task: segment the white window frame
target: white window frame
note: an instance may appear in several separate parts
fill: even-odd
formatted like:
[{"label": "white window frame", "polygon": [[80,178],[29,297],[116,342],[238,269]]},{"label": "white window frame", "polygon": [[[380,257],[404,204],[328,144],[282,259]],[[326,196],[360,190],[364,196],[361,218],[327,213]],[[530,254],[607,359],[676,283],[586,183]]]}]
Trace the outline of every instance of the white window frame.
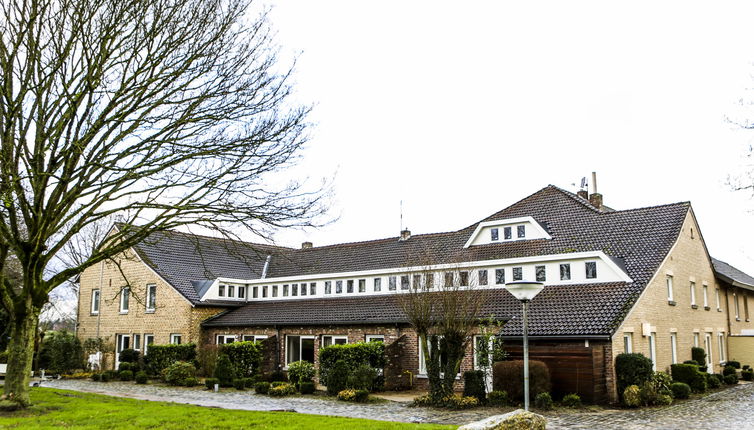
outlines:
[{"label": "white window frame", "polygon": [[695,286],[695,282],[691,281],[690,281],[689,285],[690,291],[690,302],[691,306],[696,306],[696,299]]},{"label": "white window frame", "polygon": [[[147,284],[146,289],[147,289],[146,296],[145,310],[147,313],[151,313],[155,312],[156,308],[156,292],[157,288],[156,284]],[[154,301],[153,305],[154,306],[150,307],[150,301]]]},{"label": "white window frame", "polygon": [[624,332],[623,334],[623,338],[624,352],[627,353],[632,353],[633,351],[633,333],[629,332]]},{"label": "white window frame", "polygon": [[[100,300],[101,294],[100,289],[93,289],[92,292],[91,306],[90,313],[93,315],[98,315],[100,311]],[[96,305],[96,310],[95,307],[95,303]]]},{"label": "white window frame", "polygon": [[737,293],[734,292],[732,298],[733,296],[734,305],[735,317],[737,321],[740,320],[740,313],[738,300]]},{"label": "white window frame", "polygon": [[[146,355],[148,351],[148,347],[149,345],[154,343],[154,334],[149,333],[151,334],[144,334],[144,339],[143,354]],[[152,341],[150,343],[149,339],[150,340]]]},{"label": "white window frame", "polygon": [[694,332],[696,333],[693,333],[693,341],[694,347],[700,347],[700,335],[698,332]]},{"label": "white window frame", "polygon": [[677,364],[677,335],[676,333],[672,333],[670,334],[671,354],[671,363],[673,364]]},{"label": "white window frame", "polygon": [[[180,333],[171,333],[170,336],[170,344],[182,344],[182,334]],[[176,342],[176,340],[177,338],[178,342]]]},{"label": "white window frame", "polygon": [[705,309],[709,308],[708,295],[708,286],[707,284],[703,284],[703,304],[705,308]]},{"label": "white window frame", "polygon": [[[254,342],[266,339],[269,337],[266,335],[258,335],[254,334],[250,335],[246,334],[242,336],[242,341],[254,341]],[[247,339],[250,338],[252,339]]]},{"label": "white window frame", "polygon": [[132,344],[132,348],[136,351],[141,351],[141,334],[137,333],[131,335],[133,340]]},{"label": "white window frame", "polygon": [[724,333],[719,331],[718,335],[718,339],[719,357],[720,361],[718,362],[722,365],[726,360],[725,348]]},{"label": "white window frame", "polygon": [[[310,339],[314,341],[316,347],[316,337],[311,335],[285,335],[285,353],[284,351],[285,358],[285,369],[288,369],[289,359],[288,341],[290,337],[299,337],[299,353],[302,349],[302,341]],[[301,361],[301,354],[299,354],[298,360],[294,361]],[[315,352],[315,359],[316,357],[316,350]]]},{"label": "white window frame", "polygon": [[[223,344],[232,343],[237,341],[237,335],[219,334],[216,337],[216,344],[218,345]],[[228,339],[232,339],[232,342],[228,342]],[[224,341],[220,342],[220,340],[221,339]]]},{"label": "white window frame", "polygon": [[656,372],[657,366],[657,362],[656,339],[656,332],[651,332],[648,338],[649,346],[649,352],[650,358],[652,362],[652,370]]},{"label": "white window frame", "polygon": [[122,287],[121,290],[121,296],[119,302],[119,314],[127,314],[129,310],[130,304],[129,299],[130,291],[130,287]]},{"label": "white window frame", "polygon": [[[423,377],[427,377],[425,358],[424,359],[423,349],[419,343],[418,347],[419,361],[419,371],[418,376]],[[458,373],[454,379],[460,379],[460,368]],[[442,337],[443,336],[438,336],[438,342]],[[421,340],[417,339],[417,343]],[[429,344],[429,348],[431,348],[431,344]],[[442,378],[443,373],[441,373]]]},{"label": "white window frame", "polygon": [[[334,345],[336,344],[336,341],[345,341],[345,344],[348,344],[348,336],[346,335],[322,335],[321,338],[321,346],[324,347]],[[331,342],[327,346],[325,343],[327,338]]]},{"label": "white window frame", "polygon": [[674,301],[673,280],[673,276],[671,275],[666,275],[666,283],[668,299],[669,303]]},{"label": "white window frame", "polygon": [[720,303],[721,305],[720,296],[720,289],[718,288],[715,289],[716,301],[716,309],[721,312],[721,308]]},{"label": "white window frame", "polygon": [[706,364],[708,373],[713,373],[712,364],[712,353],[711,332],[705,332],[705,345],[704,347],[706,355]]},{"label": "white window frame", "polygon": [[385,335],[377,334],[369,334],[365,335],[365,342],[380,341],[384,343],[385,339]]}]

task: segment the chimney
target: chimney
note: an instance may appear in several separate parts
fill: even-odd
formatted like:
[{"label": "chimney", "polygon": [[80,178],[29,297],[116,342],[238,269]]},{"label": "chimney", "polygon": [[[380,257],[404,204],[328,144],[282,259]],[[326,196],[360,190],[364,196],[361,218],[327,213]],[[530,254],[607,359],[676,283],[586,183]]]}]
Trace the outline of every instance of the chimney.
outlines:
[{"label": "chimney", "polygon": [[586,200],[588,200],[588,192],[585,190],[579,190],[577,193],[578,196]]},{"label": "chimney", "polygon": [[411,236],[411,234],[410,230],[406,229],[405,229],[400,232],[400,236],[399,241],[404,241],[408,240]]},{"label": "chimney", "polygon": [[308,241],[304,242],[302,242],[301,247],[301,249],[310,249],[313,247],[313,243]]},{"label": "chimney", "polygon": [[593,193],[589,197],[589,201],[591,205],[595,207],[599,210],[603,210],[603,198],[602,194],[598,193],[597,188],[597,181],[596,172],[592,172],[592,181]]}]

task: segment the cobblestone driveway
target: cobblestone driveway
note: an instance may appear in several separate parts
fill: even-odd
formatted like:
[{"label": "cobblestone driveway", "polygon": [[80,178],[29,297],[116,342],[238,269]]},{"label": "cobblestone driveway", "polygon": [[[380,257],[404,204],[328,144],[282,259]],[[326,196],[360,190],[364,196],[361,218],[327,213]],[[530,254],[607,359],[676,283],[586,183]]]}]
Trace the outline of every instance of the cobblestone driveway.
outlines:
[{"label": "cobblestone driveway", "polygon": [[[404,403],[388,402],[373,404],[357,404],[341,402],[327,398],[299,397],[275,398],[227,389],[218,393],[158,385],[136,385],[132,383],[112,382],[106,384],[82,380],[55,380],[45,382],[42,386],[149,400],[168,401],[206,406],[250,410],[288,410],[304,413],[409,422],[421,422],[459,425],[511,410],[483,408],[460,412],[435,410],[426,408],[413,408]],[[650,429],[734,429],[739,430],[754,429],[754,384],[741,385],[695,400],[683,402],[669,407],[634,410],[605,410],[596,412],[547,413],[548,429],[557,430],[572,429],[576,430],[611,429],[641,430]]]}]

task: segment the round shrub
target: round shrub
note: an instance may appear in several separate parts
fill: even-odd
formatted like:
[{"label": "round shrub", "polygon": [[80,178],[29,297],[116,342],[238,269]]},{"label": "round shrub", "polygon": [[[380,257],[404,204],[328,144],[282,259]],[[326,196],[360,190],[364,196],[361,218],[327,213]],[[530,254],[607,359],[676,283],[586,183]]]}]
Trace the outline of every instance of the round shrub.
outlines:
[{"label": "round shrub", "polygon": [[742,379],[745,381],[752,381],[754,378],[754,370],[750,369],[745,369],[747,370],[742,370]]},{"label": "round shrub", "polygon": [[540,409],[545,410],[551,410],[553,405],[553,400],[549,393],[543,392],[536,395],[534,402],[535,406]]},{"label": "round shrub", "polygon": [[673,397],[669,395],[661,394],[663,395],[658,396],[657,401],[656,399],[655,405],[663,406],[667,406],[672,404],[673,400]]},{"label": "round shrub", "polygon": [[257,378],[253,377],[246,377],[248,378],[243,378],[245,388],[250,389],[252,389],[256,383],[257,382]]},{"label": "round shrub", "polygon": [[134,370],[132,364],[129,362],[123,362],[119,364],[118,369],[119,372],[126,371],[130,371]]},{"label": "round shrub", "polygon": [[[493,384],[494,390],[502,391],[506,391],[511,399],[515,401],[522,401],[524,396],[523,383],[523,361],[521,360],[495,362],[493,369]],[[544,362],[536,360],[530,360],[530,396],[535,396],[540,393],[545,392],[549,393],[551,386],[549,370]]]},{"label": "round shrub", "polygon": [[691,393],[691,389],[689,385],[684,383],[679,382],[671,383],[671,388],[673,397],[677,399],[688,399]]},{"label": "round shrub", "polygon": [[148,380],[148,376],[146,372],[144,371],[140,371],[135,374],[135,380],[137,384],[146,384]]},{"label": "round shrub", "polygon": [[691,351],[692,353],[692,360],[696,361],[696,362],[699,366],[703,366],[706,367],[706,353],[704,349],[700,347],[692,347]]},{"label": "round shrub", "polygon": [[265,381],[259,381],[261,382],[257,382],[254,386],[254,389],[257,394],[268,394],[271,387],[270,383]]},{"label": "round shrub", "polygon": [[213,391],[214,389],[215,384],[219,384],[219,380],[216,378],[206,378],[204,382],[206,388]]},{"label": "round shrub", "polygon": [[564,396],[561,403],[565,406],[571,408],[581,408],[582,406],[582,402],[580,396],[577,394],[566,394],[568,395]]},{"label": "round shrub", "polygon": [[[125,362],[132,363],[138,363],[140,356],[140,352],[129,348],[130,349],[125,349],[120,352],[118,358],[121,363]],[[125,369],[128,370],[133,370],[131,369]]]},{"label": "round shrub", "polygon": [[687,364],[671,364],[672,379],[676,382],[683,382],[689,385],[693,392],[698,392],[700,393],[706,391],[707,387],[707,374],[699,371],[698,366]]},{"label": "round shrub", "polygon": [[750,369],[750,365],[743,365],[742,369],[744,370],[748,370]]},{"label": "round shrub", "polygon": [[133,380],[134,375],[132,371],[130,370],[124,370],[120,372],[119,372],[118,376],[121,381],[129,381]]},{"label": "round shrub", "polygon": [[200,383],[197,377],[188,377],[183,380],[183,381],[182,385],[188,387],[194,387],[201,384]]},{"label": "round shrub", "polygon": [[723,370],[722,374],[724,375],[722,376],[732,375],[736,375],[736,368],[732,366],[728,365],[726,365]]},{"label": "round shrub", "polygon": [[617,356],[615,362],[615,368],[618,392],[623,393],[628,386],[635,385],[639,387],[653,376],[652,363],[650,359],[639,353],[622,353]]},{"label": "round shrub", "polygon": [[289,364],[288,369],[288,377],[291,383],[293,383],[298,386],[301,382],[311,382],[317,373],[313,364],[307,361],[301,360]]},{"label": "round shrub", "polygon": [[294,385],[289,383],[281,383],[280,385],[271,387],[268,393],[271,396],[278,396],[278,397],[290,395],[296,393],[296,389]]},{"label": "round shrub", "polygon": [[245,379],[243,378],[233,379],[233,385],[237,390],[241,391],[245,390]]},{"label": "round shrub", "polygon": [[487,403],[492,406],[507,406],[509,403],[509,399],[507,391],[491,391],[487,396]]},{"label": "round shrub", "polygon": [[170,385],[182,386],[186,385],[186,379],[195,377],[196,370],[193,364],[181,361],[177,361],[163,370],[162,375],[164,381]]},{"label": "round shrub", "polygon": [[92,380],[97,382],[101,381],[102,377],[102,374],[100,373],[93,373],[91,377]]},{"label": "round shrub", "polygon": [[377,378],[377,370],[363,363],[357,367],[348,375],[347,382],[347,386],[356,390],[363,390],[372,391],[374,386],[375,379]]},{"label": "round shrub", "polygon": [[[714,389],[719,388],[722,384],[721,380],[722,376],[720,375],[712,374],[708,374],[707,379],[707,384],[708,388]],[[720,376],[720,378],[717,377]]]},{"label": "round shrub", "polygon": [[299,388],[301,394],[313,394],[315,391],[315,384],[312,382],[301,382]]},{"label": "round shrub", "polygon": [[740,362],[736,361],[727,361],[725,365],[726,367],[729,366],[733,367],[735,369],[741,369],[741,365]]},{"label": "round shrub", "polygon": [[347,388],[348,382],[348,378],[350,374],[350,369],[345,360],[338,360],[330,369],[327,375],[327,379],[325,383],[328,395],[335,395]]},{"label": "round shrub", "polygon": [[220,386],[225,387],[231,387],[235,378],[235,371],[233,366],[228,356],[222,353],[218,358],[216,364],[215,370],[213,376],[219,380]]},{"label": "round shrub", "polygon": [[626,406],[631,407],[639,407],[641,404],[641,399],[640,388],[636,385],[629,385],[623,392],[623,402]]},{"label": "round shrub", "polygon": [[738,383],[738,379],[736,375],[734,374],[730,375],[727,375],[723,377],[724,381],[725,384],[730,385],[735,385]]},{"label": "round shrub", "polygon": [[110,382],[108,381],[112,380],[112,371],[106,371],[101,374],[101,378],[100,378],[102,382]]}]

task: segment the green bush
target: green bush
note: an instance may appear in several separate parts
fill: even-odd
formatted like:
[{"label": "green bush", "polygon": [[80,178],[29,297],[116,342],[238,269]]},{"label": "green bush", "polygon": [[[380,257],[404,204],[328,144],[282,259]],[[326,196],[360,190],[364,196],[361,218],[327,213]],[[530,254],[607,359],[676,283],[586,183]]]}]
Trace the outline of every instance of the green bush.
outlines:
[{"label": "green bush", "polygon": [[[748,370],[750,369],[750,365],[743,365],[742,368],[744,370]],[[1,361],[0,361],[1,364],[3,362]]]},{"label": "green bush", "polygon": [[144,363],[149,374],[154,375],[161,375],[163,370],[172,364],[178,361],[189,362],[193,362],[196,358],[196,345],[193,343],[175,344],[157,345],[155,344],[149,345],[148,353],[144,358]]},{"label": "green bush", "polygon": [[319,363],[320,381],[329,381],[329,374],[338,361],[344,361],[350,369],[354,369],[361,365],[365,364],[375,369],[384,369],[386,362],[383,342],[359,342],[348,344],[327,346],[319,350]]},{"label": "green bush", "polygon": [[671,387],[672,383],[671,377],[665,372],[654,372],[650,379],[642,384],[640,388],[640,396],[644,405],[656,405],[663,404],[664,396],[670,396],[672,393]]},{"label": "green bush", "polygon": [[553,405],[553,401],[551,395],[546,392],[542,392],[537,394],[534,401],[535,406],[539,409],[546,410],[551,410]]},{"label": "green bush", "polygon": [[745,369],[747,370],[742,370],[742,379],[745,381],[752,381],[754,378],[754,370],[750,369]]},{"label": "green bush", "polygon": [[735,369],[741,369],[741,365],[740,362],[736,361],[727,361],[725,364],[726,368],[727,366],[731,366]]},{"label": "green bush", "polygon": [[219,354],[227,356],[234,368],[234,375],[239,378],[255,376],[258,372],[263,358],[262,344],[259,342],[243,341],[245,342],[234,342],[221,345],[219,349]]},{"label": "green bush", "polygon": [[269,382],[276,382],[280,381],[285,382],[289,382],[289,379],[285,372],[278,370],[271,372],[269,379]]},{"label": "green bush", "polygon": [[102,374],[100,373],[93,373],[91,377],[92,380],[97,382],[101,381],[102,377]]},{"label": "green bush", "polygon": [[[523,401],[524,394],[523,385],[523,361],[519,360],[505,361],[496,362],[493,367],[493,389],[499,391],[506,391],[512,401]],[[544,392],[549,393],[551,388],[550,376],[549,371],[544,362],[535,360],[530,360],[529,364],[530,386],[530,396],[535,396]]]},{"label": "green bush", "polygon": [[693,392],[703,392],[707,390],[706,373],[700,372],[698,366],[687,364],[671,364],[671,372],[673,381],[686,383],[690,386]]},{"label": "green bush", "polygon": [[236,377],[235,373],[235,369],[227,355],[221,354],[217,360],[215,368],[214,377],[218,379],[221,387],[229,387],[233,385],[233,381]]},{"label": "green bush", "polygon": [[245,386],[245,382],[244,378],[236,378],[238,379],[234,379],[232,385],[233,383],[234,388],[235,388],[240,391],[244,391],[246,387]]},{"label": "green bush", "polygon": [[324,382],[327,388],[327,393],[330,395],[335,395],[347,388],[350,369],[345,360],[339,360],[328,370],[327,377]]},{"label": "green bush", "polygon": [[699,363],[697,361],[693,360],[687,360],[682,363],[684,364],[690,364],[697,365],[698,367]]},{"label": "green bush", "polygon": [[316,370],[313,364],[307,361],[302,360],[291,363],[288,366],[288,375],[290,382],[298,386],[303,382],[311,382],[316,374]]},{"label": "green bush", "polygon": [[[118,361],[122,363],[138,363],[140,358],[140,352],[130,348],[129,349],[125,349],[119,353]],[[135,370],[133,369],[125,369],[128,370]]]},{"label": "green bush", "polygon": [[214,386],[215,384],[219,384],[219,380],[216,378],[206,378],[204,382],[205,386],[208,390],[214,391]]},{"label": "green bush", "polygon": [[738,379],[736,375],[734,374],[732,375],[727,375],[723,377],[724,381],[725,384],[730,385],[734,385],[738,384]]},{"label": "green bush", "polygon": [[270,389],[270,383],[265,381],[260,381],[262,382],[258,382],[254,385],[254,389],[257,394],[268,394]]},{"label": "green bush", "polygon": [[650,359],[639,353],[622,353],[617,356],[615,360],[615,368],[618,392],[623,393],[628,386],[635,385],[639,387],[653,376],[652,363]]},{"label": "green bush", "polygon": [[434,402],[429,395],[420,396],[415,398],[413,402],[413,406],[421,406],[438,407],[450,409],[466,409],[479,406],[479,402],[476,397],[466,396],[462,396],[455,394],[454,395],[450,395],[443,398],[438,402]]},{"label": "green bush", "polygon": [[272,396],[276,396],[278,397],[290,395],[296,393],[296,389],[294,385],[289,383],[282,383],[277,386],[272,386],[269,390],[268,394]]},{"label": "green bush", "polygon": [[146,372],[144,371],[140,371],[135,374],[135,380],[137,384],[146,384],[148,381],[148,376]]},{"label": "green bush", "polygon": [[301,394],[313,394],[315,391],[315,385],[312,381],[308,381],[306,382],[301,382],[300,385],[299,389]]},{"label": "green bush", "polygon": [[64,330],[57,332],[53,332],[45,336],[37,356],[38,364],[38,368],[47,370],[47,374],[65,374],[72,373],[74,370],[86,368],[85,364],[83,348],[79,339],[73,333]]},{"label": "green bush", "polygon": [[664,394],[659,396],[655,402],[655,405],[660,406],[666,406],[671,405],[673,401],[673,396]]},{"label": "green bush", "polygon": [[346,389],[338,392],[337,397],[339,400],[351,402],[365,402],[368,400],[369,392],[366,390],[362,390]]},{"label": "green bush", "polygon": [[256,383],[257,382],[257,378],[253,377],[249,377],[247,378],[243,378],[244,382],[244,387],[248,389],[252,389]]},{"label": "green bush", "polygon": [[568,395],[564,396],[561,402],[564,406],[571,408],[581,408],[582,406],[582,402],[580,396],[577,394],[566,394]]},{"label": "green bush", "polygon": [[702,373],[707,371],[706,360],[706,353],[704,349],[699,347],[692,347],[691,351],[692,353],[692,360],[696,361],[699,365],[699,369]]},{"label": "green bush", "polygon": [[732,366],[726,365],[723,369],[723,373],[722,371],[723,376],[732,375],[736,375],[736,368]]},{"label": "green bush", "polygon": [[485,373],[480,370],[464,371],[464,387],[463,396],[469,396],[476,397],[480,403],[485,403],[486,399]]},{"label": "green bush", "polygon": [[674,398],[679,399],[688,399],[691,393],[691,389],[689,385],[681,382],[675,382],[671,384],[671,388]]},{"label": "green bush", "polygon": [[[708,388],[713,389],[719,388],[722,384],[722,375],[710,374],[706,374],[706,379]],[[717,377],[720,376],[720,378]]]},{"label": "green bush", "polygon": [[507,391],[494,391],[494,390],[487,394],[487,403],[491,406],[507,406],[509,403],[509,399]]},{"label": "green bush", "polygon": [[0,352],[0,364],[7,364],[9,352],[6,350]]},{"label": "green bush", "polygon": [[101,378],[103,382],[108,382],[117,378],[118,378],[118,372],[117,372],[113,370],[107,370],[102,373],[102,377]]},{"label": "green bush", "polygon": [[170,385],[179,386],[187,386],[187,379],[191,378],[195,378],[196,370],[193,364],[186,362],[178,361],[163,369],[162,374],[162,379]]},{"label": "green bush", "polygon": [[377,377],[377,371],[373,368],[366,364],[360,365],[349,374],[347,380],[347,387],[357,390],[363,390],[372,391]]},{"label": "green bush", "polygon": [[181,385],[188,387],[194,387],[201,384],[200,383],[197,377],[188,377],[183,380],[183,384]]},{"label": "green bush", "polygon": [[623,392],[623,402],[626,406],[631,407],[639,407],[642,403],[640,389],[637,385],[629,385]]},{"label": "green bush", "polygon": [[132,370],[124,370],[119,372],[119,379],[122,381],[129,381],[133,380],[134,375]]}]

